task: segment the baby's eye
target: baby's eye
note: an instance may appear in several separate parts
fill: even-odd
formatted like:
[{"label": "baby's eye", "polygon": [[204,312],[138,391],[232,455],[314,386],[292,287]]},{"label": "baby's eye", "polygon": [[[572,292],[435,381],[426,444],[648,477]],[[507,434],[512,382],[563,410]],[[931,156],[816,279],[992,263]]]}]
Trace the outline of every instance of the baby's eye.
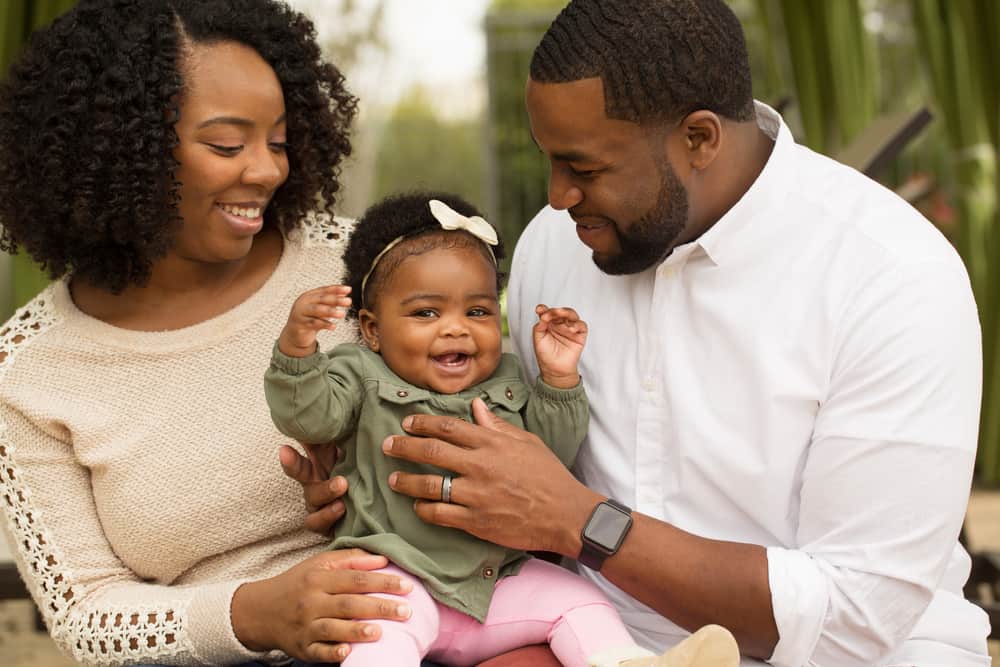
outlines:
[{"label": "baby's eye", "polygon": [[486,317],[492,314],[488,309],[480,307],[469,309],[468,314],[469,317]]},{"label": "baby's eye", "polygon": [[423,318],[431,318],[436,317],[437,313],[431,309],[421,309],[413,312],[412,314],[414,317]]},{"label": "baby's eye", "polygon": [[286,152],[289,148],[288,142],[269,142],[269,146],[273,152]]}]

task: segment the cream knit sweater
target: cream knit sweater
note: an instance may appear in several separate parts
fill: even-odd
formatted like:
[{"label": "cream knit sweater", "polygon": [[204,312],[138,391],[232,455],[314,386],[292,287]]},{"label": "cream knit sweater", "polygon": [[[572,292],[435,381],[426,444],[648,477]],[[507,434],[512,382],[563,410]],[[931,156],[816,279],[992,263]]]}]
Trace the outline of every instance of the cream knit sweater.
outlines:
[{"label": "cream knit sweater", "polygon": [[[57,643],[78,661],[94,664],[153,663],[175,665],[213,664],[282,657],[248,652],[233,635],[229,603],[239,584],[277,574],[328,546],[328,540],[303,530],[305,510],[300,487],[282,474],[277,457],[278,445],[288,442],[272,424],[264,398],[263,379],[273,345],[295,297],[306,289],[343,281],[341,254],[351,223],[318,216],[287,240],[278,267],[261,289],[241,305],[213,319],[185,329],[151,333],[119,329],[85,315],[72,304],[65,280],[51,285],[0,329],[0,495],[5,529],[20,569]],[[355,337],[355,329],[348,324],[320,340],[324,349]]]}]

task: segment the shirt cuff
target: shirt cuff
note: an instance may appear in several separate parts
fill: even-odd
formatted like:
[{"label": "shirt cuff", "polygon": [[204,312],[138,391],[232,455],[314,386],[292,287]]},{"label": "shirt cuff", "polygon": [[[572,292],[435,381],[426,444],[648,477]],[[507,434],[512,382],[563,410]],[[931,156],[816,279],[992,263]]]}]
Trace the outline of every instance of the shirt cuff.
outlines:
[{"label": "shirt cuff", "polygon": [[195,648],[199,661],[207,665],[229,664],[256,661],[276,663],[286,660],[288,656],[280,651],[255,652],[247,649],[236,636],[232,626],[231,613],[231,604],[234,593],[242,585],[251,580],[236,580],[202,587],[195,599],[189,605],[189,631],[192,643]]},{"label": "shirt cuff", "polygon": [[768,662],[776,667],[799,667],[808,664],[821,634],[829,600],[829,593],[825,576],[812,558],[804,552],[772,547],[767,549],[768,573],[773,613],[779,636],[779,640]]},{"label": "shirt cuff", "polygon": [[271,363],[273,367],[282,372],[289,375],[301,375],[320,366],[323,361],[327,358],[326,355],[319,351],[317,346],[317,351],[310,355],[305,357],[291,357],[281,352],[276,341],[273,347]]},{"label": "shirt cuff", "polygon": [[535,393],[540,397],[547,400],[556,401],[573,401],[578,400],[585,395],[582,379],[572,388],[560,388],[554,387],[545,383],[541,376],[538,376],[535,386]]}]

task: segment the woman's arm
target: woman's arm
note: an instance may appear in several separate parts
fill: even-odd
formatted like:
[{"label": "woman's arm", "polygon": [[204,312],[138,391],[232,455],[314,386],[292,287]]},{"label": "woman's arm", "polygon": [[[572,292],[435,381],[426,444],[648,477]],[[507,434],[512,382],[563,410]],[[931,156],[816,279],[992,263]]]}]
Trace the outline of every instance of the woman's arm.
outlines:
[{"label": "woman's arm", "polygon": [[[402,589],[397,578],[362,570],[378,567],[382,560],[356,553],[321,554],[271,579],[255,582],[236,574],[225,580],[190,586],[164,586],[145,581],[122,562],[106,538],[93,495],[89,470],[78,463],[71,445],[34,424],[19,412],[0,404],[0,503],[3,507],[3,527],[21,573],[57,644],[78,662],[116,665],[142,663],[184,665],[241,662],[267,657],[261,650],[289,650],[306,660],[317,653],[308,647],[320,636],[334,649],[337,643],[377,638],[364,635],[365,623],[316,621],[324,613],[332,618],[400,617],[375,600],[355,593]],[[288,633],[279,640],[254,630],[265,622]],[[321,582],[320,592],[301,599],[308,582]],[[288,607],[304,599],[301,609]],[[313,621],[303,621],[311,613]]]}]

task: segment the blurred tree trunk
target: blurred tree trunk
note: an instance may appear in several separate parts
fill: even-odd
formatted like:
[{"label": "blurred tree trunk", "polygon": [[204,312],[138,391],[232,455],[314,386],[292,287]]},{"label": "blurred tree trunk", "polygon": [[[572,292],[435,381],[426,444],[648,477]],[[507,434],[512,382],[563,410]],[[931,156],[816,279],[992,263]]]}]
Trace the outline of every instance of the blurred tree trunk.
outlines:
[{"label": "blurred tree trunk", "polygon": [[[74,5],[76,0],[4,0],[0,5],[0,65],[4,74],[17,56],[32,31],[47,24]],[[47,284],[48,278],[33,261],[22,253],[13,257],[4,257],[0,264],[0,322],[5,321],[14,310],[28,301]]]},{"label": "blurred tree trunk", "polygon": [[1000,337],[997,311],[1000,306],[1000,245],[997,238],[998,221],[996,172],[1000,108],[998,104],[1000,65],[996,40],[1000,33],[1000,10],[994,0],[911,0],[918,41],[934,92],[935,104],[944,121],[951,152],[951,188],[958,212],[958,246],[969,270],[982,322],[984,365],[984,390],[977,471],[984,482],[1000,482]]}]

